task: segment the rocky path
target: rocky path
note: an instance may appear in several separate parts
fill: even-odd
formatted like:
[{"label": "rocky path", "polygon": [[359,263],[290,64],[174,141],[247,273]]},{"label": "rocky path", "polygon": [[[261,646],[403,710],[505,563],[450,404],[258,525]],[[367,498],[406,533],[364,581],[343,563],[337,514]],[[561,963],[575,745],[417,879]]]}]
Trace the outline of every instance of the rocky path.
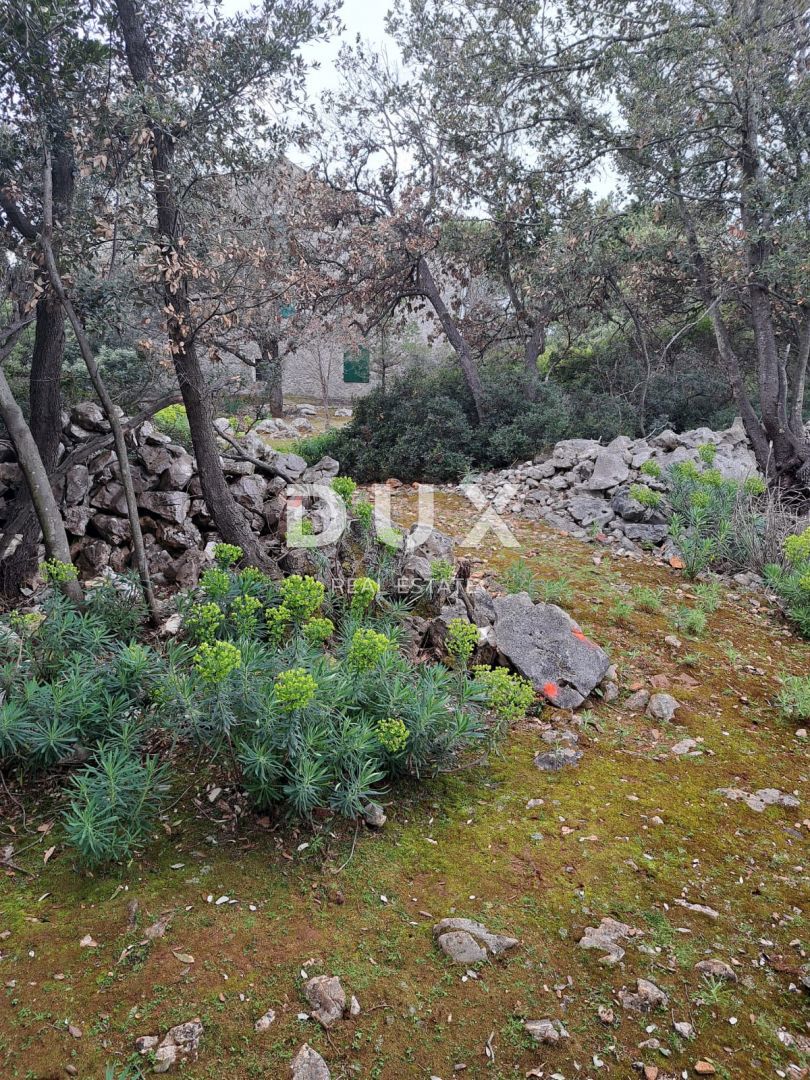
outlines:
[{"label": "rocky path", "polygon": [[[238,799],[211,767],[189,763],[191,790],[163,824],[163,835],[139,862],[108,877],[79,878],[51,839],[46,809],[15,825],[25,870],[0,878],[0,1072],[11,1078],[103,1077],[106,1063],[116,1063],[115,1080],[152,1066],[156,1049],[199,1039],[182,1072],[187,1077],[413,1080],[545,1078],[801,1077],[810,1059],[810,996],[803,987],[808,947],[809,742],[773,705],[780,672],[807,672],[810,649],[787,632],[758,593],[725,591],[697,639],[673,626],[674,613],[695,603],[695,593],[673,568],[569,539],[538,525],[511,519],[521,550],[485,545],[469,552],[475,577],[490,581],[520,556],[617,665],[618,697],[590,701],[575,713],[548,709],[513,733],[499,756],[468,772],[447,775],[386,805],[387,825],[376,831],[321,822],[316,832],[278,827],[267,819],[238,823]],[[461,536],[476,513],[458,496],[437,499],[438,527]],[[648,611],[634,601],[639,589],[654,590],[661,609]],[[394,498],[395,513],[407,520],[413,496]],[[549,753],[569,757],[561,769],[540,767]],[[156,1038],[141,1057],[136,1038]]]}]

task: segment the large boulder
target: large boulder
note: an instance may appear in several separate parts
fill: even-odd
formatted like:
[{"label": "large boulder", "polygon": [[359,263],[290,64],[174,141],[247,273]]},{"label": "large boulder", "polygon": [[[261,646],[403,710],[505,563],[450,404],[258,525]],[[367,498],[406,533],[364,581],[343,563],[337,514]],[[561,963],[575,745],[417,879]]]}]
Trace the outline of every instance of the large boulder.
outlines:
[{"label": "large boulder", "polygon": [[182,524],[188,516],[191,501],[189,495],[184,492],[176,491],[147,491],[138,496],[138,506],[154,515],[177,524]]},{"label": "large boulder", "polygon": [[610,659],[602,648],[588,639],[576,622],[560,608],[551,604],[535,604],[525,592],[496,598],[494,602],[495,612],[495,645],[500,657],[532,682],[534,686],[552,705],[562,708],[577,708],[604,679],[610,666]]},{"label": "large boulder", "polygon": [[605,449],[597,455],[593,471],[583,486],[587,489],[593,491],[606,491],[626,482],[630,474],[629,466],[625,461],[622,453]]},{"label": "large boulder", "polygon": [[277,452],[268,457],[268,465],[276,475],[280,476],[289,482],[296,482],[301,478],[307,469],[307,463],[305,459],[293,453],[281,453]]}]

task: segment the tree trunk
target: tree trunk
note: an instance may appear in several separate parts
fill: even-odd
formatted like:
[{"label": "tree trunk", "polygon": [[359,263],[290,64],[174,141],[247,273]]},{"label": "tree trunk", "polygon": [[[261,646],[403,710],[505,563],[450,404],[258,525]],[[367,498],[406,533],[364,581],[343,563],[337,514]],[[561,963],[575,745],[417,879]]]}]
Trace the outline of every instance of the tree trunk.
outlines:
[{"label": "tree trunk", "polygon": [[473,400],[479,421],[484,419],[483,390],[477,368],[468,343],[458,329],[443,299],[425,258],[420,256],[417,265],[417,286],[432,305],[446,337],[456,353],[464,378]]},{"label": "tree trunk", "polygon": [[[164,302],[173,361],[187,415],[203,495],[208,509],[223,540],[241,547],[248,561],[261,566],[268,562],[242,508],[236,502],[225,480],[213,425],[213,404],[206,384],[193,338],[188,276],[182,269],[184,256],[181,248],[182,222],[172,177],[173,139],[163,126],[150,122],[152,137],[152,162],[158,229],[163,240],[164,276]],[[151,52],[145,34],[142,19],[133,0],[115,0],[130,72],[136,84],[153,88]]]},{"label": "tree trunk", "polygon": [[119,416],[105,386],[83,327],[66,293],[59,273],[50,239],[52,228],[52,207],[49,203],[48,184],[46,177],[44,208],[44,224],[41,243],[51,284],[69,319],[90,377],[111,428],[127,509],[133,548],[133,559],[138,571],[145,600],[153,623],[158,624],[158,609],[149,571],[124,433]]},{"label": "tree trunk", "polygon": [[[47,556],[63,563],[72,564],[69,545],[61,515],[49,481],[48,474],[31,431],[25,420],[22,412],[14,398],[4,372],[0,366],[0,414],[15,448],[18,462],[25,478],[28,490],[42,533]],[[63,589],[70,598],[78,602],[82,600],[82,590],[77,580],[64,582]]]},{"label": "tree trunk", "polygon": [[[61,375],[65,343],[64,312],[58,297],[46,290],[37,303],[35,334],[29,377],[29,403],[30,431],[38,448],[43,463],[49,474],[56,464],[61,435]],[[3,564],[1,591],[9,595],[17,593],[23,583],[31,577],[36,567],[36,551],[40,533],[40,528],[27,487],[23,483],[17,495],[11,517],[24,513],[21,528],[21,540],[16,549]],[[55,211],[61,223],[66,222],[71,214],[75,182],[73,152],[63,133],[55,133],[51,170],[51,184]],[[11,217],[13,225],[30,241],[36,240],[36,228],[21,215]],[[58,260],[58,244],[55,249]]]},{"label": "tree trunk", "polygon": [[255,368],[257,382],[266,384],[267,401],[272,417],[283,417],[283,394],[282,367],[278,339],[274,337],[259,340],[260,356]]}]

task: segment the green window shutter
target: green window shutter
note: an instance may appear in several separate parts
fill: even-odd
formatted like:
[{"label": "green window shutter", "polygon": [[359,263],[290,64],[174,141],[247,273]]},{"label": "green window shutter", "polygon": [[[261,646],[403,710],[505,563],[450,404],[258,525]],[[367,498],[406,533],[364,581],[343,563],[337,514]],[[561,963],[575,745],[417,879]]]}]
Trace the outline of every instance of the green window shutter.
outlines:
[{"label": "green window shutter", "polygon": [[370,383],[370,357],[369,350],[365,345],[357,348],[349,348],[344,351],[343,368],[343,383]]}]

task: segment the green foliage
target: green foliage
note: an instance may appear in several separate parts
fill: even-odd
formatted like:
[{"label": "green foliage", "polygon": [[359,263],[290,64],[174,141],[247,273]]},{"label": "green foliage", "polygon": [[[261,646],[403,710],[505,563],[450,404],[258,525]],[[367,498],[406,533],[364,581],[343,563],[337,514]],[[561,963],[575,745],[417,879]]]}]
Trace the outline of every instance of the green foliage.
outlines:
[{"label": "green foliage", "polygon": [[629,491],[632,498],[641,505],[647,508],[657,508],[662,504],[663,498],[661,493],[650,488],[646,485],[637,483],[630,486]]},{"label": "green foliage", "polygon": [[228,641],[220,641],[208,642],[204,641],[197,649],[194,656],[193,665],[198,676],[206,683],[217,685],[223,682],[242,664],[241,650]]},{"label": "green foliage", "polygon": [[743,484],[743,489],[746,495],[754,498],[764,495],[768,489],[765,481],[760,475],[753,475],[746,478]]},{"label": "green foliage", "polygon": [[318,689],[317,682],[305,668],[295,668],[280,672],[275,678],[275,698],[282,710],[286,712],[305,709],[314,699]]},{"label": "green foliage", "polygon": [[373,505],[369,500],[362,498],[358,498],[353,507],[353,512],[357,519],[362,530],[367,533],[371,532],[374,510]]},{"label": "green foliage", "polygon": [[651,613],[656,613],[660,611],[662,607],[661,597],[657,591],[651,588],[644,586],[633,586],[630,591],[630,598],[633,603],[638,609]]},{"label": "green foliage", "polygon": [[662,471],[660,464],[656,460],[649,459],[642,464],[640,471],[645,475],[651,478],[657,479],[661,477]]},{"label": "green foliage", "polygon": [[41,565],[42,576],[47,583],[58,586],[77,579],[77,570],[73,564],[62,562],[53,558],[44,561]]},{"label": "green foliage", "polygon": [[694,589],[699,609],[707,614],[711,614],[715,612],[720,604],[722,596],[722,588],[719,582],[715,581],[697,583]]},{"label": "green foliage", "polygon": [[631,622],[635,609],[633,602],[627,599],[617,598],[611,605],[608,613],[611,621],[617,624],[627,624]]},{"label": "green foliage", "polygon": [[359,628],[353,633],[347,657],[348,666],[353,670],[360,672],[368,671],[376,667],[391,649],[392,643],[389,637],[384,634],[369,628]]},{"label": "green foliage", "polygon": [[325,456],[338,457],[338,446],[341,432],[337,429],[332,429],[319,434],[296,440],[294,446],[295,453],[304,458],[310,466],[315,464]]},{"label": "green foliage", "polygon": [[92,866],[129,857],[135,848],[147,839],[168,787],[168,766],[161,766],[156,757],[147,757],[142,761],[122,746],[110,745],[100,751],[95,762],[85,767],[73,780],[69,807],[64,816],[66,836],[84,862]]},{"label": "green foliage", "polygon": [[523,558],[519,558],[508,566],[500,578],[508,594],[516,594],[525,591],[533,600],[537,600],[539,596],[539,581],[536,574]]},{"label": "green foliage", "polygon": [[680,606],[672,613],[672,623],[675,628],[693,637],[701,637],[705,631],[707,626],[707,616],[703,610],[690,608],[685,606]]},{"label": "green foliage", "polygon": [[801,533],[789,536],[783,542],[783,554],[786,565],[768,564],[764,572],[766,582],[780,597],[784,602],[788,617],[803,636],[810,638],[810,526]]},{"label": "green foliage", "polygon": [[466,668],[478,643],[478,629],[476,625],[464,619],[455,618],[450,620],[445,644],[448,652],[457,666]]},{"label": "green foliage", "polygon": [[226,598],[231,588],[231,579],[226,569],[218,566],[207,568],[200,577],[200,589],[209,600],[217,602],[222,601]]},{"label": "green foliage", "polygon": [[190,449],[192,444],[190,428],[185,406],[181,404],[173,404],[155,413],[154,418],[155,427],[164,434],[169,436],[173,441]]},{"label": "green foliage", "polygon": [[280,644],[288,628],[292,622],[292,614],[289,608],[285,604],[281,604],[275,607],[266,609],[265,614],[265,621],[267,630],[268,638],[272,644],[276,645]]},{"label": "green foliage", "polygon": [[246,594],[238,595],[232,602],[229,611],[229,618],[237,637],[242,638],[250,638],[257,632],[259,624],[259,614],[262,609],[262,602],[258,597]]},{"label": "green foliage", "polygon": [[810,720],[810,676],[800,676],[784,675],[776,699],[779,709],[786,718],[804,723]]},{"label": "green foliage", "polygon": [[336,476],[331,483],[332,490],[342,498],[347,505],[351,503],[352,497],[357,489],[357,485],[351,477],[345,476]]},{"label": "green foliage", "polygon": [[[673,509],[670,525],[670,535],[680,550],[687,576],[693,578],[709,567],[738,568],[746,566],[751,554],[742,546],[742,539],[752,532],[755,536],[764,534],[766,523],[756,504],[757,497],[747,492],[744,485],[734,480],[725,480],[718,470],[710,468],[701,470],[690,460],[673,466],[669,474],[669,496]],[[737,526],[739,518],[744,518],[750,527],[744,531]]]},{"label": "green foliage", "polygon": [[214,547],[214,558],[217,566],[224,570],[228,570],[241,560],[244,553],[240,546],[219,542]]},{"label": "green foliage", "polygon": [[376,723],[375,728],[377,738],[381,746],[390,754],[398,754],[404,750],[408,742],[408,730],[405,724],[400,718],[380,718]]},{"label": "green foliage", "polygon": [[444,559],[435,559],[430,566],[430,574],[431,582],[438,584],[448,584],[453,580],[455,571],[451,561]]},{"label": "green foliage", "polygon": [[147,610],[140,583],[135,573],[120,575],[115,579],[105,578],[97,585],[87,590],[85,598],[85,610],[97,617],[100,621],[115,638],[128,641],[137,636],[147,619]]},{"label": "green foliage", "polygon": [[184,619],[184,628],[192,639],[200,643],[205,642],[210,643],[215,641],[225,621],[225,615],[219,605],[213,602],[194,604],[187,612]]},{"label": "green foliage", "polygon": [[282,603],[287,610],[293,622],[301,624],[311,618],[320,608],[323,603],[325,592],[324,584],[310,576],[304,576],[293,574],[283,580],[281,588]]},{"label": "green foliage", "polygon": [[371,608],[379,592],[379,583],[373,579],[362,575],[354,581],[351,599],[351,610],[354,615],[361,616],[367,613]]},{"label": "green foliage", "polygon": [[302,635],[307,643],[313,647],[321,647],[328,639],[332,637],[335,631],[335,626],[331,619],[324,617],[314,617],[303,624],[302,631]]},{"label": "green foliage", "polygon": [[492,709],[503,723],[510,724],[524,716],[535,700],[535,693],[532,683],[527,679],[502,667],[490,668],[483,665],[476,665],[473,669],[476,683],[482,688],[487,706]]},{"label": "green foliage", "polygon": [[47,592],[42,615],[13,617],[19,635],[6,623],[0,638],[0,766],[31,770],[52,767],[80,748],[90,754],[89,764],[76,776],[64,822],[67,837],[88,865],[126,858],[147,840],[165,792],[166,768],[141,753],[145,741],[158,728],[158,745],[199,745],[239,766],[244,786],[259,807],[282,804],[292,813],[307,816],[322,807],[353,817],[390,782],[403,775],[419,777],[457,762],[463,750],[482,738],[481,689],[438,664],[412,664],[398,651],[397,605],[371,605],[378,592],[375,580],[361,589],[362,615],[343,596],[328,596],[330,619],[316,613],[327,600],[322,586],[311,578],[289,578],[278,590],[259,573],[214,566],[210,579],[217,601],[202,586],[177,600],[189,634],[155,649],[137,639],[118,641],[95,611],[79,611],[57,590]]},{"label": "green foliage", "polygon": [[702,462],[709,466],[713,466],[717,453],[717,446],[712,443],[703,443],[698,448],[698,456]]}]

